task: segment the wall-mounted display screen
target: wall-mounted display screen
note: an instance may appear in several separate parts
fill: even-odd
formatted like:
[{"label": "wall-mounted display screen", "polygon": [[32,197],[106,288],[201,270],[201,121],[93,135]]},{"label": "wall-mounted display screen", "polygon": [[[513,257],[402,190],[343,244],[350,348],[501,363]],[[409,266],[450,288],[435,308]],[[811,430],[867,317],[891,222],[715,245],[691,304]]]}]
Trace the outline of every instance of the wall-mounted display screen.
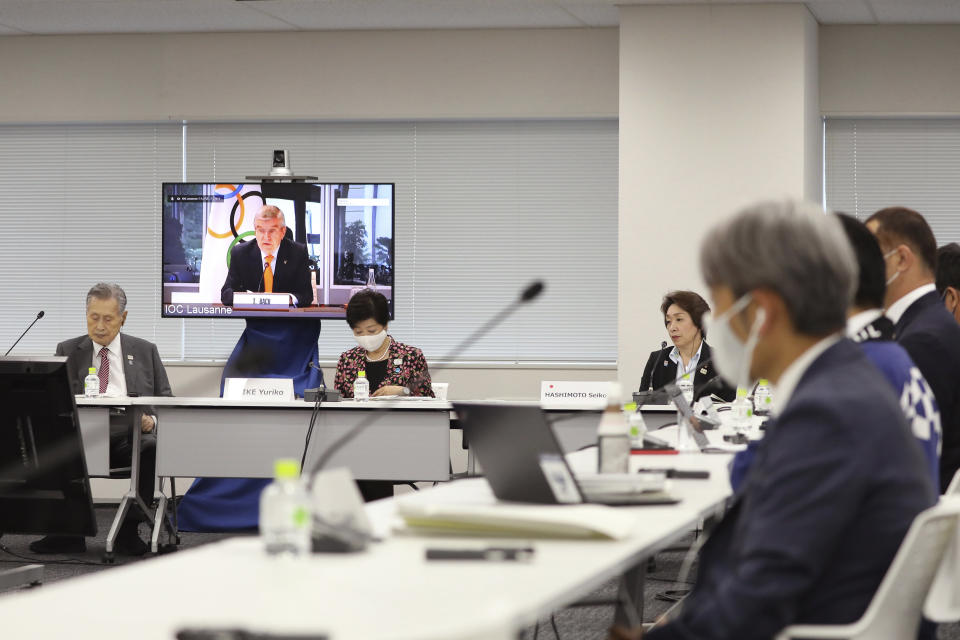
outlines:
[{"label": "wall-mounted display screen", "polygon": [[349,297],[363,288],[374,288],[389,299],[392,319],[394,295],[394,184],[388,183],[164,183],[162,189],[162,317],[230,317],[343,318]]}]

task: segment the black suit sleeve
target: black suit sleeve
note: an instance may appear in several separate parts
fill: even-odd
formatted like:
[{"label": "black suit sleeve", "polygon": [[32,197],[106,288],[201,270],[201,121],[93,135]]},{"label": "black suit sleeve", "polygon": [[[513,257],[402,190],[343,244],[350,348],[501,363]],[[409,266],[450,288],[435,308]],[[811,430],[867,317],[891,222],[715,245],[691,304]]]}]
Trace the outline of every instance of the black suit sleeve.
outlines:
[{"label": "black suit sleeve", "polygon": [[242,257],[239,256],[239,250],[244,246],[243,243],[239,243],[231,249],[230,265],[227,275],[221,290],[221,303],[230,307],[233,303],[234,290],[244,291],[246,289],[242,283],[242,278],[240,274],[242,263]]},{"label": "black suit sleeve", "polygon": [[154,387],[153,392],[155,396],[173,396],[171,386],[169,382],[167,374],[163,365],[156,345],[152,345],[151,359],[153,370]]},{"label": "black suit sleeve", "polygon": [[79,395],[83,394],[83,380],[78,378],[78,373],[77,368],[73,354],[67,355],[63,342],[57,344],[55,355],[61,357],[66,356],[67,360],[66,364],[68,371],[68,378],[74,395]]},{"label": "black suit sleeve", "polygon": [[651,353],[645,366],[644,369],[640,385],[640,391],[645,391],[651,388],[651,380],[656,362],[658,358],[659,351]]},{"label": "black suit sleeve", "polygon": [[297,296],[297,307],[307,307],[311,305],[313,301],[313,286],[311,280],[309,265],[309,257],[305,246],[296,243],[292,243],[294,250],[294,258],[291,262],[294,269],[290,288],[290,292]]}]

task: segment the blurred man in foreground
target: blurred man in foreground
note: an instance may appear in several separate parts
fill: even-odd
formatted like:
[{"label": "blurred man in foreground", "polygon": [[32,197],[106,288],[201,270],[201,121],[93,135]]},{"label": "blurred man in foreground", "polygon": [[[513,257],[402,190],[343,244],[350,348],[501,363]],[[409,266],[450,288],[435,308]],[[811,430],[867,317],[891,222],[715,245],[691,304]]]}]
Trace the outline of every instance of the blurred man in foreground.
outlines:
[{"label": "blurred man in foreground", "polygon": [[701,550],[698,580],[676,618],[648,631],[613,629],[612,637],[693,640],[768,640],[790,624],[837,624],[855,621],[865,610],[915,516],[936,500],[921,449],[911,434],[890,385],[854,343],[843,337],[847,308],[855,287],[856,262],[839,222],[812,205],[788,202],[756,204],[713,229],[701,245],[701,271],[710,289],[716,317],[709,325],[716,368],[731,385],[746,386],[752,379],[767,378],[774,382],[779,415],[772,419],[742,487],[735,494],[730,508]]}]

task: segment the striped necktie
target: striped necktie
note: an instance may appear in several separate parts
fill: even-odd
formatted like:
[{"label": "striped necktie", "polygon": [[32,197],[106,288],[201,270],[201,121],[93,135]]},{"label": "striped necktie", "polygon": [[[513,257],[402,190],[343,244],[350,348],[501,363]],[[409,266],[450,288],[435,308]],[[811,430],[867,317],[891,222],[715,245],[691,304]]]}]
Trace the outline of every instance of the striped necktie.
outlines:
[{"label": "striped necktie", "polygon": [[100,360],[100,366],[98,370],[99,386],[99,393],[103,395],[106,391],[109,383],[110,367],[108,357],[109,350],[103,346],[99,352]]}]

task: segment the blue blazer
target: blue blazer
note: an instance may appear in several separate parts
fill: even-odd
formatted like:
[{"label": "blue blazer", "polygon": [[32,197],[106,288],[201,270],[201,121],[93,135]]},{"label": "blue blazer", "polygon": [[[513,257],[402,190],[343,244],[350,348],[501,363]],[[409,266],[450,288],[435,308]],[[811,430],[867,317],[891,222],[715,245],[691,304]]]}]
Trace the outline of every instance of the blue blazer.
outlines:
[{"label": "blue blazer", "polygon": [[836,624],[854,622],[865,610],[915,516],[937,500],[921,449],[910,431],[890,385],[853,342],[843,339],[820,355],[806,371],[781,415],[771,422],[742,488],[735,494],[730,508],[701,551],[698,581],[677,619],[644,635],[645,640],[768,640],[789,624]]},{"label": "blue blazer", "polygon": [[895,338],[906,350],[933,390],[941,413],[942,445],[940,460],[940,491],[945,490],[960,465],[960,326],[948,312],[935,292],[930,292],[911,304],[895,326]]}]

